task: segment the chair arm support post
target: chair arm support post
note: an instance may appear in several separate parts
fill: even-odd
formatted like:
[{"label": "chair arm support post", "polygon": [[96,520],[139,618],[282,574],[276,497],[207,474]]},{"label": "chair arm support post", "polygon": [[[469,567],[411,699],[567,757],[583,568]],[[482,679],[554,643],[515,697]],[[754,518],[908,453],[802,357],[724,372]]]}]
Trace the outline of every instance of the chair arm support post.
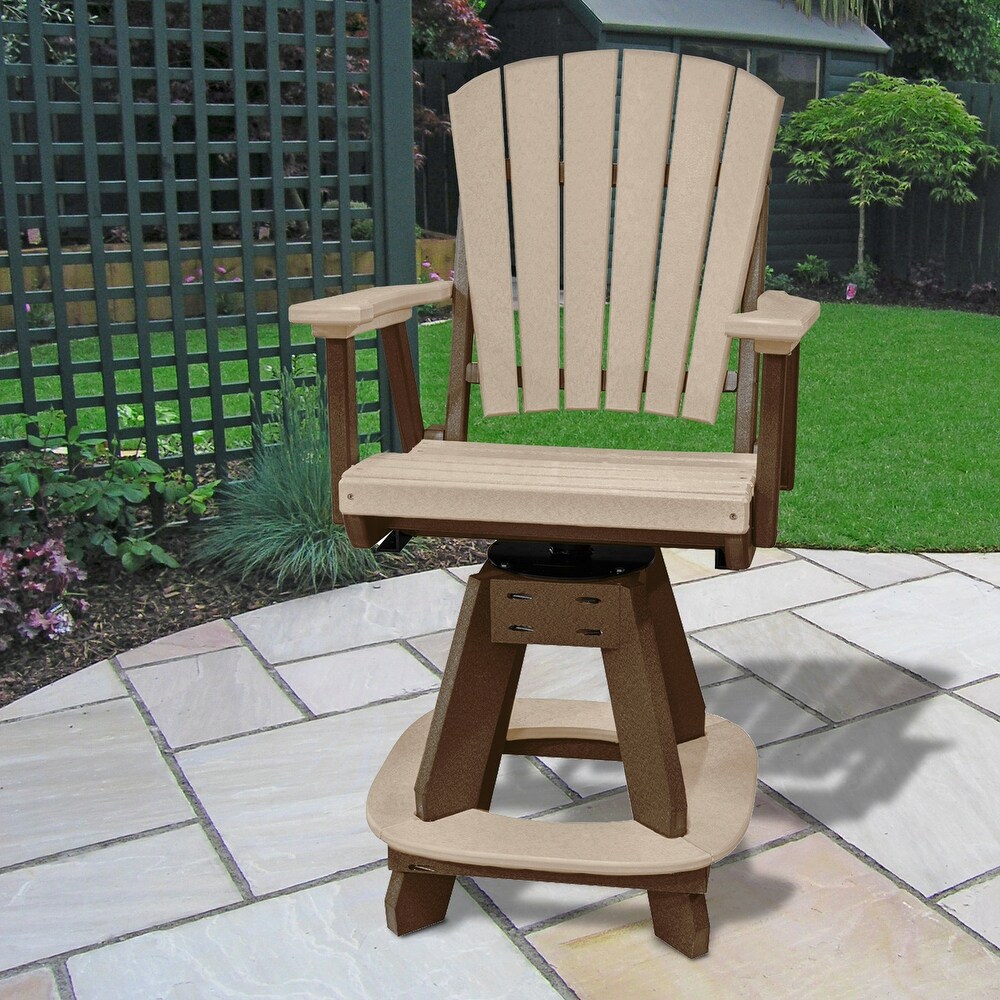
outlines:
[{"label": "chair arm support post", "polygon": [[419,392],[409,345],[405,321],[383,328],[380,332],[388,373],[392,400],[404,451],[409,452],[424,438],[425,429],[421,408]]},{"label": "chair arm support post", "polygon": [[757,444],[757,471],[754,494],[754,542],[757,547],[765,548],[774,546],[777,536],[779,498],[784,450],[783,437],[786,426],[787,377],[789,364],[788,355],[766,353],[763,360],[762,393],[760,412],[760,427]]},{"label": "chair arm support post", "polygon": [[338,493],[340,479],[347,470],[359,461],[358,421],[357,412],[355,345],[353,339],[327,339],[325,348],[330,447],[331,481],[334,522],[344,524],[344,517],[340,507]]},{"label": "chair arm support post", "polygon": [[797,346],[788,356],[788,362],[785,383],[784,408],[784,423],[782,435],[782,448],[780,482],[780,490],[791,491],[794,486],[797,427],[797,412],[800,350]]}]

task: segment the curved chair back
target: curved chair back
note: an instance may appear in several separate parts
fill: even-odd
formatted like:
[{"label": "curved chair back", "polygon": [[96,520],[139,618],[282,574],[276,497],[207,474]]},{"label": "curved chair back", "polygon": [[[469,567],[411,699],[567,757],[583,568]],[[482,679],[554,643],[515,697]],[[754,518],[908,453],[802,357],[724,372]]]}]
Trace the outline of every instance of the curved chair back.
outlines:
[{"label": "curved chair back", "polygon": [[[754,76],[716,61],[649,50],[603,50],[521,61],[479,76],[450,96],[450,109],[462,211],[460,228],[475,335],[484,415],[559,409],[561,387],[566,409],[600,409],[603,389],[604,409],[677,415],[714,424],[727,372],[730,340],[722,328],[726,317],[739,310],[756,240],[783,98]],[[514,320],[513,265],[517,276],[517,325]],[[564,300],[564,336],[560,339],[560,292]]]}]

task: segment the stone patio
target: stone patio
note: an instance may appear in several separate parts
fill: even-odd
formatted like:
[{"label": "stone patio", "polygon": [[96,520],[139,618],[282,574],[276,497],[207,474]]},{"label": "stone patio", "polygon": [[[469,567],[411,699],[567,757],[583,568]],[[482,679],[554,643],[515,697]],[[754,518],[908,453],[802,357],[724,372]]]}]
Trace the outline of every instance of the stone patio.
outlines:
[{"label": "stone patio", "polygon": [[[1000,553],[909,555],[770,549],[739,575],[711,569],[711,553],[665,551],[709,710],[743,725],[760,748],[760,791],[751,827],[736,853],[714,867],[707,898],[713,927],[710,954],[691,962],[654,939],[643,893],[594,887],[462,878],[444,924],[400,939],[384,925],[385,847],[366,828],[364,802],[372,777],[402,729],[432,707],[467,579],[477,567],[440,570],[341,589],[196,627],[90,667],[0,710],[0,1000],[146,1000],[150,998],[630,998],[992,998],[1000,989]],[[629,818],[620,763],[505,757],[494,803],[495,811],[554,822]],[[608,698],[597,650],[528,646],[520,694],[533,697]]]}]

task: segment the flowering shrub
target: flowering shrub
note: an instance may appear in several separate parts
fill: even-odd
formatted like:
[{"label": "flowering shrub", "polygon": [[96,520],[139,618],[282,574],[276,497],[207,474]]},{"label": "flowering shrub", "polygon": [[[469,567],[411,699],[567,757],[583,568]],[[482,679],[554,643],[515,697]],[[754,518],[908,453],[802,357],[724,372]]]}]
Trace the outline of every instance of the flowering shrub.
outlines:
[{"label": "flowering shrub", "polygon": [[66,554],[62,541],[57,538],[49,538],[42,542],[25,544],[13,539],[0,551],[0,652],[9,648],[15,638],[30,640],[42,635],[51,640],[72,631],[74,615],[87,611],[87,603],[68,591],[70,584],[85,579],[85,573]]}]

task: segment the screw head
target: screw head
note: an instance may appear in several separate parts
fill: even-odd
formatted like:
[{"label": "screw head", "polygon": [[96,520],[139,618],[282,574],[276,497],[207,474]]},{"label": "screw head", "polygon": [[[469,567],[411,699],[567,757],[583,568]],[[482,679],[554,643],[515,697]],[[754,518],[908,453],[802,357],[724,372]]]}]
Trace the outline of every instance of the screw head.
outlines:
[{"label": "screw head", "polygon": [[737,514],[732,512],[729,516],[730,520],[737,520]]}]

